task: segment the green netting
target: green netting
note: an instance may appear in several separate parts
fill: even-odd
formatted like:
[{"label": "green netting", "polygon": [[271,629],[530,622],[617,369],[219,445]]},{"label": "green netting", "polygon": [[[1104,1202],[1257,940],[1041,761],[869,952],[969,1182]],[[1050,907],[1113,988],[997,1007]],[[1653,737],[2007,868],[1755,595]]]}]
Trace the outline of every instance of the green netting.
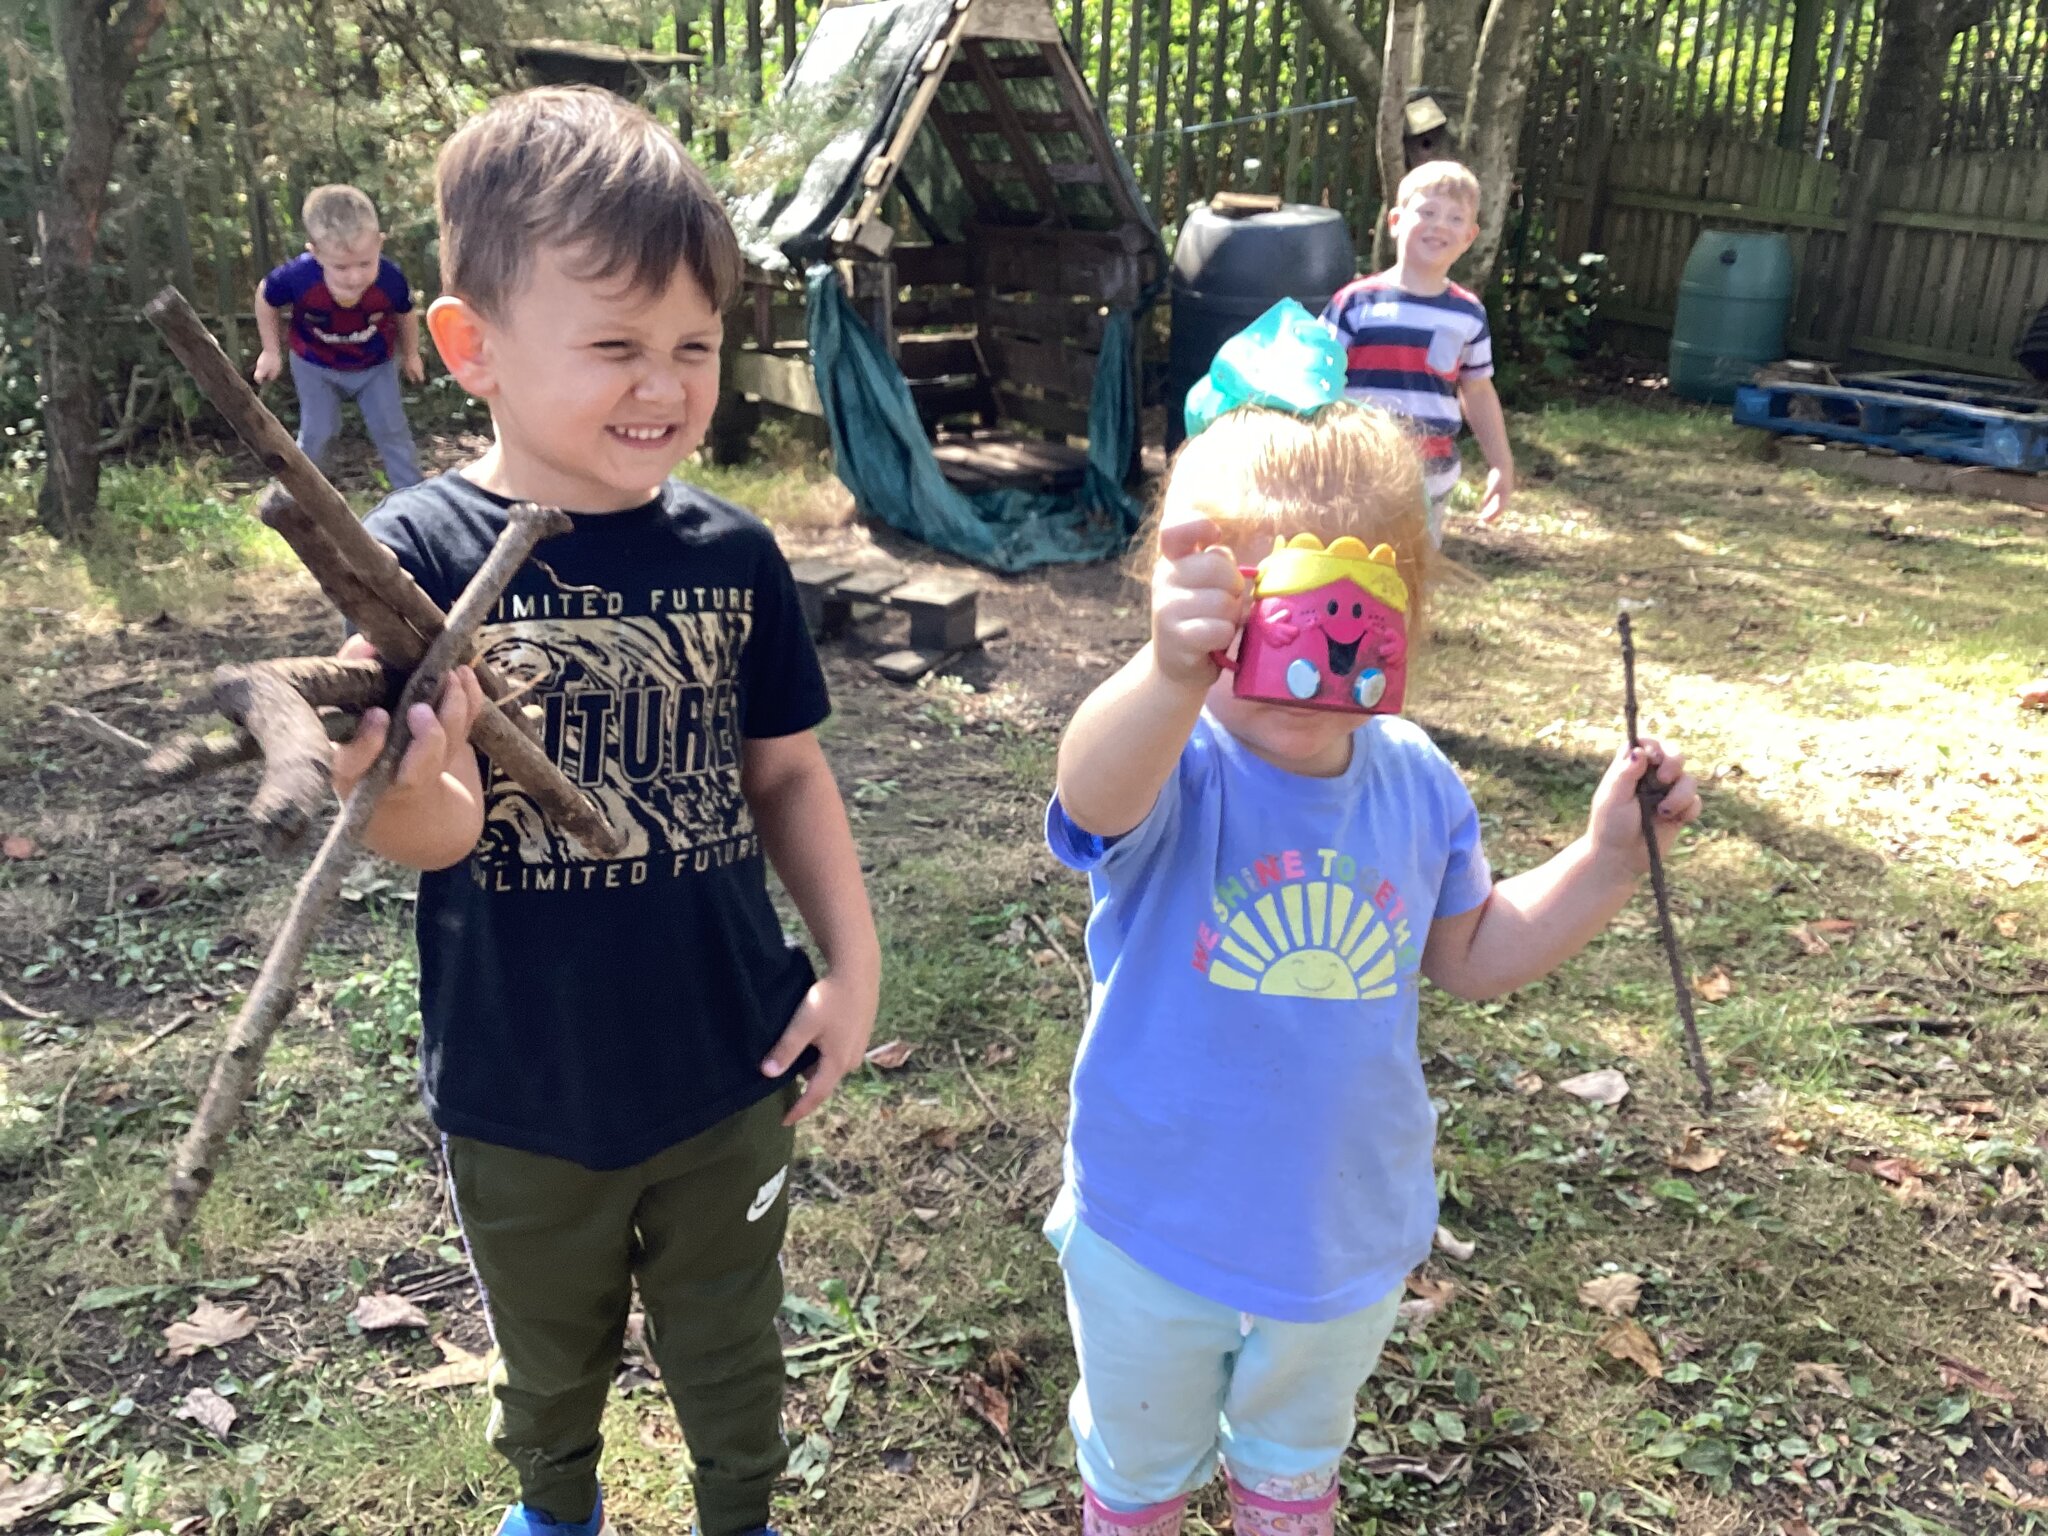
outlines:
[{"label": "green netting", "polygon": [[1016,571],[1043,564],[1096,560],[1121,551],[1138,525],[1139,510],[1120,484],[1135,445],[1138,416],[1132,384],[1133,315],[1116,311],[1107,320],[1090,402],[1088,462],[1081,490],[1068,494],[1014,489],[968,494],[950,485],[939,468],[905,379],[886,349],[854,311],[832,267],[820,263],[808,273],[809,348],[840,475],[862,511],[924,542],[1001,571]]}]

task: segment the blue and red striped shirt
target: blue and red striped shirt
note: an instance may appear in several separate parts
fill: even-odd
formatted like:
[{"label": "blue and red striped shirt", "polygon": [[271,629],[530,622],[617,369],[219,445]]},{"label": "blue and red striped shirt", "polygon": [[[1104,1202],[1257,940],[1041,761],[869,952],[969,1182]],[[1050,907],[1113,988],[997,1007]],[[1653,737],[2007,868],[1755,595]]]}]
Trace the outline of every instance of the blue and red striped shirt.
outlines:
[{"label": "blue and red striped shirt", "polygon": [[1441,501],[1456,484],[1461,470],[1455,440],[1464,423],[1457,391],[1462,380],[1490,378],[1494,369],[1485,307],[1473,293],[1453,283],[1437,296],[1419,295],[1401,288],[1393,271],[1358,279],[1333,296],[1321,316],[1347,349],[1347,396],[1384,408],[1405,420],[1416,434],[1424,463],[1426,490],[1432,501]]},{"label": "blue and red striped shirt", "polygon": [[275,309],[292,308],[289,343],[294,353],[318,366],[343,371],[360,371],[379,366],[392,357],[398,315],[412,311],[413,301],[409,284],[394,261],[380,257],[375,280],[350,306],[337,305],[318,261],[309,251],[273,270],[265,279],[262,298]]}]

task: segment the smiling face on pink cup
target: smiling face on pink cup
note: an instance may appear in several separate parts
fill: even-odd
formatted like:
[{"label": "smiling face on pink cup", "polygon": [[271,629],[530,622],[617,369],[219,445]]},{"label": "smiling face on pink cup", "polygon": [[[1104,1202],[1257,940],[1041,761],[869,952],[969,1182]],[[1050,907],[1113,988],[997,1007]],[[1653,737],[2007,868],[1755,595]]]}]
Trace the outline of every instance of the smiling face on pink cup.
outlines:
[{"label": "smiling face on pink cup", "polygon": [[1299,707],[1321,708],[1363,715],[1400,713],[1405,690],[1407,590],[1396,571],[1393,551],[1385,544],[1369,551],[1357,538],[1341,537],[1325,548],[1313,534],[1277,543],[1272,554],[1244,574],[1254,582],[1254,603],[1241,633],[1236,659],[1218,654],[1219,663],[1235,671],[1233,691],[1237,697]]}]

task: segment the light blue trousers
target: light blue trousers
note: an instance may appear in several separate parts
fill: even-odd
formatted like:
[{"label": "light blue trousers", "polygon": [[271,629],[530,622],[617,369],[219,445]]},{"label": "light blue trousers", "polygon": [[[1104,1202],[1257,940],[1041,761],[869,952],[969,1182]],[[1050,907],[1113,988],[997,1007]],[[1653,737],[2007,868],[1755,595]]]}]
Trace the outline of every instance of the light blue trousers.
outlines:
[{"label": "light blue trousers", "polygon": [[342,401],[353,398],[361,412],[369,435],[380,455],[393,491],[421,482],[411,431],[405,417],[396,359],[366,370],[334,370],[315,364],[293,352],[289,354],[290,369],[300,404],[299,448],[319,466],[341,426]]},{"label": "light blue trousers", "polygon": [[1360,1311],[1321,1323],[1293,1323],[1255,1317],[1188,1292],[1141,1265],[1078,1221],[1064,1195],[1045,1228],[1060,1254],[1081,1378],[1069,1407],[1080,1472],[1101,1503],[1120,1513],[1143,1510],[1191,1492],[1210,1481],[1220,1457],[1240,1485],[1278,1499],[1311,1499],[1327,1491],[1356,1428],[1356,1394],[1372,1372],[1397,1316],[1401,1289]]}]

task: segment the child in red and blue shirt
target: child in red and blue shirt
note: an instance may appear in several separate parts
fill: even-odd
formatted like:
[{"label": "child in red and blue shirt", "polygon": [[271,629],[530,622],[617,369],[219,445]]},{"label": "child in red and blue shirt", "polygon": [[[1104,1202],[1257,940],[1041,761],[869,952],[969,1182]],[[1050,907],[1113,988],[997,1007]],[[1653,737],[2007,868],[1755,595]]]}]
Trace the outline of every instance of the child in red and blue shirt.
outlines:
[{"label": "child in red and blue shirt", "polygon": [[1481,503],[1480,522],[1492,523],[1505,509],[1514,489],[1514,465],[1500,402],[1492,384],[1493,358],[1485,307],[1476,295],[1449,280],[1450,269],[1476,239],[1479,187],[1470,170],[1454,162],[1436,161],[1416,168],[1401,182],[1390,217],[1398,255],[1394,268],[1354,281],[1331,298],[1322,316],[1347,350],[1346,396],[1389,410],[1409,425],[1423,459],[1431,538],[1441,544],[1443,509],[1462,472],[1456,442],[1461,427],[1469,423],[1491,469]]},{"label": "child in red and blue shirt", "polygon": [[377,213],[368,196],[350,185],[317,187],[306,199],[302,215],[308,238],[307,252],[269,272],[257,291],[253,308],[264,347],[253,372],[259,386],[282,372],[285,314],[289,311],[290,368],[300,403],[299,447],[318,465],[341,425],[341,402],[353,398],[380,453],[392,491],[422,480],[400,393],[399,372],[415,384],[424,381],[417,316],[407,280],[394,262],[384,257]]}]

